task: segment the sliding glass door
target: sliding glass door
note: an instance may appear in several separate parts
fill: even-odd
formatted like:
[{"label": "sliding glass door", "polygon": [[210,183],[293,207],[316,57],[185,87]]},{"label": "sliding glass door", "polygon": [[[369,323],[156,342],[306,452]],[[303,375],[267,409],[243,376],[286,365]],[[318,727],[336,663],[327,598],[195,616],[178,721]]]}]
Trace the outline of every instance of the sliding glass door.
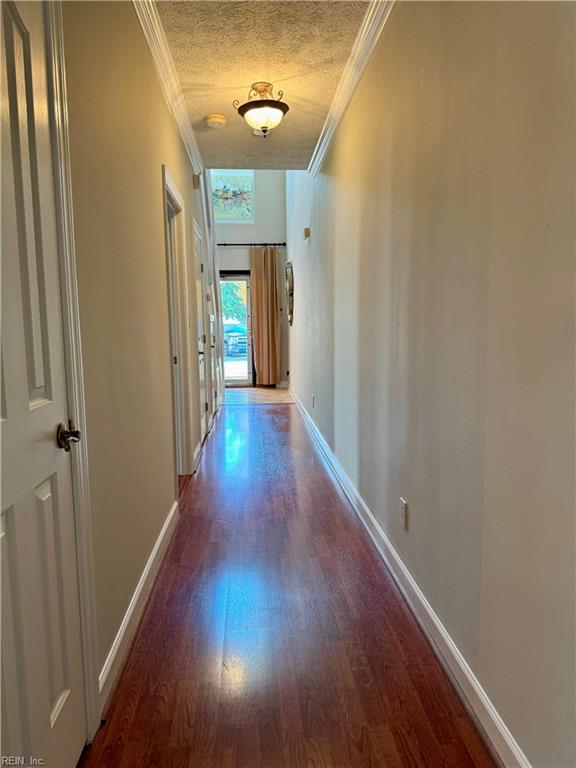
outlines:
[{"label": "sliding glass door", "polygon": [[250,306],[250,273],[221,273],[221,297],[223,320],[224,354],[224,369],[226,386],[243,386],[252,385],[252,356]]}]

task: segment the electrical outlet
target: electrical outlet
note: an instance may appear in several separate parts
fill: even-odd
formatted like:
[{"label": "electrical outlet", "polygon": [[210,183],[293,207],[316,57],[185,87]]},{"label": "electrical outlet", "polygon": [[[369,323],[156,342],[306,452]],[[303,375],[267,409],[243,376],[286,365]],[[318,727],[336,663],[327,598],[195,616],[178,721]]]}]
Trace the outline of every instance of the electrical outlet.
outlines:
[{"label": "electrical outlet", "polygon": [[315,406],[315,396],[313,393],[311,399],[312,408],[316,407]]},{"label": "electrical outlet", "polygon": [[408,504],[406,500],[402,497],[400,497],[400,522],[404,530],[408,530],[409,518],[409,513]]}]

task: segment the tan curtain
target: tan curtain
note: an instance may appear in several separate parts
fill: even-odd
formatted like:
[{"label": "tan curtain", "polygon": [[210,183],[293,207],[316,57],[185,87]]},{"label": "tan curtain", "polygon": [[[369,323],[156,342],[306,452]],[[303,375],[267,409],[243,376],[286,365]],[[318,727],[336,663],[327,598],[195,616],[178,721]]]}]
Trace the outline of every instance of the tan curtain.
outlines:
[{"label": "tan curtain", "polygon": [[277,286],[277,250],[273,247],[253,247],[250,252],[251,260],[251,303],[253,348],[257,385],[271,385],[280,383],[280,329],[279,304]]}]

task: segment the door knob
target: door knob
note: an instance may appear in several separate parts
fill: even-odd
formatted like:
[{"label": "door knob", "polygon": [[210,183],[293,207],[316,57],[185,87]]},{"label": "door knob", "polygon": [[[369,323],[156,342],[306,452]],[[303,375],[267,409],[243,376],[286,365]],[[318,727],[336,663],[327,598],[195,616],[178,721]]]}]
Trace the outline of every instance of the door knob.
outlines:
[{"label": "door knob", "polygon": [[68,428],[65,423],[60,423],[57,428],[56,441],[58,446],[68,452],[70,451],[72,443],[76,443],[80,441],[81,437],[81,432],[75,428],[72,422],[70,420]]}]

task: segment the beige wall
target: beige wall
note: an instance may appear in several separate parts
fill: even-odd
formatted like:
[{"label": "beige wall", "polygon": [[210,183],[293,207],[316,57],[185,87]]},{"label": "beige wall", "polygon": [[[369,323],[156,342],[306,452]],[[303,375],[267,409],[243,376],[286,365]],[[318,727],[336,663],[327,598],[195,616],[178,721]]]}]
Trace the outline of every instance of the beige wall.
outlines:
[{"label": "beige wall", "polygon": [[[254,175],[255,197],[255,224],[216,224],[215,229],[217,242],[286,242],[286,217],[285,172],[276,170],[255,170]],[[286,310],[286,298],[284,286],[284,266],[286,262],[286,252],[280,248],[278,266],[278,286],[282,318],[281,327],[281,370],[282,380],[288,380],[289,356],[289,340]],[[221,270],[250,269],[250,255],[249,248],[218,248],[219,266]]]},{"label": "beige wall", "polygon": [[[175,497],[170,352],[162,188],[162,163],[166,163],[185,200],[188,231],[188,248],[192,248],[192,215],[201,220],[197,193],[192,190],[192,168],[163,96],[148,48],[131,3],[69,2],[63,4],[74,203],[81,323],[86,383],[88,442],[95,553],[100,663],[104,662],[145,565]],[[198,440],[199,426],[194,419],[194,443]]]},{"label": "beige wall", "polygon": [[[216,242],[280,242],[286,239],[285,173],[285,171],[269,170],[254,170],[255,224],[235,223],[215,223]],[[250,266],[249,249],[235,249],[219,248],[220,269],[244,269]]]},{"label": "beige wall", "polygon": [[[570,3],[398,3],[394,9],[321,173],[315,180],[303,172],[288,173],[288,240],[295,273],[295,317],[291,340],[292,385],[409,568],[520,745],[535,766],[563,768],[575,765],[575,379],[574,375],[575,231],[575,6]],[[409,532],[399,525],[399,496],[406,496],[412,512]],[[302,228],[312,227],[311,242],[303,242]]]}]

